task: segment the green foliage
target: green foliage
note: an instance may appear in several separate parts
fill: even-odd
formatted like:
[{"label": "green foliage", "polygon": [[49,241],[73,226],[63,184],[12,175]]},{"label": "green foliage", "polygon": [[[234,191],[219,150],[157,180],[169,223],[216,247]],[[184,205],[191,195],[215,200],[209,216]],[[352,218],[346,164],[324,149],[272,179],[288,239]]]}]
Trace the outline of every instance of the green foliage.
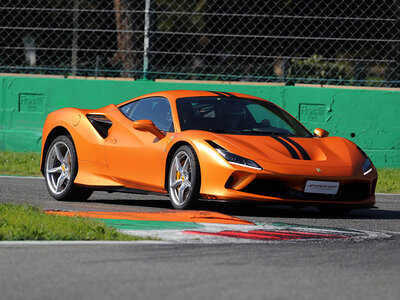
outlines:
[{"label": "green foliage", "polygon": [[306,59],[300,59],[292,58],[288,72],[287,77],[292,78],[315,79],[315,81],[326,80],[324,81],[329,82],[329,79],[342,80],[350,80],[355,78],[350,77],[351,72],[345,68],[348,66],[345,62],[336,61],[328,60],[324,59],[318,55],[314,55],[310,58]]},{"label": "green foliage", "polygon": [[381,193],[400,193],[400,169],[382,169],[378,170],[378,180],[377,185],[376,192]]},{"label": "green foliage", "polygon": [[137,237],[120,233],[115,228],[109,227],[102,223],[93,219],[52,215],[46,214],[38,208],[28,205],[4,204],[0,204],[0,240],[110,240],[117,241],[140,240],[146,240],[150,238]]},{"label": "green foliage", "polygon": [[40,167],[40,154],[36,153],[28,153],[8,152],[4,152],[0,151],[0,175],[12,175],[35,176],[41,176]]},{"label": "green foliage", "polygon": [[159,10],[172,11],[177,13],[173,14],[173,18],[167,14],[159,14],[157,20],[157,29],[161,31],[169,31],[173,32],[182,30],[182,26],[186,26],[186,30],[192,30],[195,32],[199,32],[203,29],[206,24],[206,20],[203,15],[199,14],[180,14],[183,12],[196,12],[194,13],[202,12],[206,4],[206,0],[194,1],[186,1],[182,2],[178,1],[164,0],[158,0],[154,3]]}]

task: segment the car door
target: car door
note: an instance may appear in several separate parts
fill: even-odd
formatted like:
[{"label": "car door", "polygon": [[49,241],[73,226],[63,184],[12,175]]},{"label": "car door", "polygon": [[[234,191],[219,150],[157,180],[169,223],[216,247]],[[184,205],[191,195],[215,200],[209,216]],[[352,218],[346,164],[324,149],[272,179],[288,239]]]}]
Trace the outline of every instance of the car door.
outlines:
[{"label": "car door", "polygon": [[[156,191],[162,190],[164,185],[165,163],[166,153],[164,152],[167,141],[174,131],[170,103],[166,98],[160,97],[152,97],[134,101],[119,108],[123,115],[120,122],[116,122],[109,131],[109,135],[105,141],[105,149],[108,167],[112,176],[117,180],[129,187],[140,189],[146,189]],[[161,139],[149,132],[137,130],[133,128],[133,122],[138,120],[151,120],[161,130],[166,133],[165,137]]]}]

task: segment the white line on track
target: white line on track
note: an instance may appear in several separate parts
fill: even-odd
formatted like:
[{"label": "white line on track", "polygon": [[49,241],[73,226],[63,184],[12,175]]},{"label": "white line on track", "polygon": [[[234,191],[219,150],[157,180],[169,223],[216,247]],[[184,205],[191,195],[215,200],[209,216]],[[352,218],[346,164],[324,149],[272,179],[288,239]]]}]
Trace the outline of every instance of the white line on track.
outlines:
[{"label": "white line on track", "polygon": [[382,196],[386,195],[395,196],[399,196],[400,198],[400,194],[399,193],[395,194],[397,193],[375,193],[375,195],[384,195]]},{"label": "white line on track", "polygon": [[[63,246],[74,245],[136,245],[172,245],[183,244],[182,242],[176,241],[0,241],[0,248],[3,246],[46,246],[59,245]],[[222,242],[208,241],[202,241],[201,244],[203,245],[226,244],[233,244],[237,243],[232,239],[229,241]],[[254,243],[254,241],[241,239],[241,244],[247,244]],[[192,244],[199,245],[199,241],[185,241],[184,244]],[[288,242],[293,242],[292,240]]]},{"label": "white line on track", "polygon": [[4,178],[17,179],[35,179],[44,180],[44,177],[31,176],[27,176],[11,175],[0,175],[0,178]]},{"label": "white line on track", "polygon": [[166,241],[154,241],[150,240],[148,241],[0,241],[0,246],[8,246],[13,245],[11,246],[38,245],[118,245],[141,244],[172,244],[172,242]]}]

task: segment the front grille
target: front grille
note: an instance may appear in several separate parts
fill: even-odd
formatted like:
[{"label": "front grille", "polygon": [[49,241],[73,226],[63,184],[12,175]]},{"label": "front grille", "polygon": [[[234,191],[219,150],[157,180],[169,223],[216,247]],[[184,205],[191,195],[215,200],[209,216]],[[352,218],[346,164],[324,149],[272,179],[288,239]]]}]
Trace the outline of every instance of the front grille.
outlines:
[{"label": "front grille", "polygon": [[288,189],[286,185],[282,182],[280,181],[255,179],[249,184],[244,188],[241,191],[248,193],[266,196],[269,196],[283,198],[287,198],[288,196]]},{"label": "front grille", "polygon": [[360,200],[366,198],[371,195],[370,192],[370,184],[368,183],[360,183],[354,182],[356,183],[348,183],[341,186],[340,186],[337,196],[339,201],[340,200],[347,201],[356,200]]},{"label": "front grille", "polygon": [[308,200],[347,201],[355,201],[364,199],[368,197],[372,194],[371,191],[370,183],[359,183],[361,182],[348,183],[340,185],[337,195],[307,193],[290,188],[285,182],[277,180],[254,179],[251,183],[241,190],[243,192],[259,195],[266,196],[291,199]]}]

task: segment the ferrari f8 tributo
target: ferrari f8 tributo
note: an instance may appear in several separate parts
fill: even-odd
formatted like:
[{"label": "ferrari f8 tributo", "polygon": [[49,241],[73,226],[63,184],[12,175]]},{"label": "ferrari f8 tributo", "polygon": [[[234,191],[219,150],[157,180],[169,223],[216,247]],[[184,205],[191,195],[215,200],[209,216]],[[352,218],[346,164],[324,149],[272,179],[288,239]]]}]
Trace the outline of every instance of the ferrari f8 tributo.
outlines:
[{"label": "ferrari f8 tributo", "polygon": [[260,201],[304,206],[313,205],[322,208],[348,210],[359,207],[372,207],[375,202],[376,170],[368,156],[355,143],[340,137],[328,137],[328,132],[317,128],[313,135],[291,115],[273,103],[257,97],[237,93],[180,90],[154,93],[135,98],[117,105],[112,104],[99,109],[64,108],[48,114],[43,130],[41,170],[45,177],[48,190],[55,199],[75,201],[86,200],[94,190],[116,192],[151,193],[169,195],[173,207],[177,209],[191,209],[199,199]]}]

